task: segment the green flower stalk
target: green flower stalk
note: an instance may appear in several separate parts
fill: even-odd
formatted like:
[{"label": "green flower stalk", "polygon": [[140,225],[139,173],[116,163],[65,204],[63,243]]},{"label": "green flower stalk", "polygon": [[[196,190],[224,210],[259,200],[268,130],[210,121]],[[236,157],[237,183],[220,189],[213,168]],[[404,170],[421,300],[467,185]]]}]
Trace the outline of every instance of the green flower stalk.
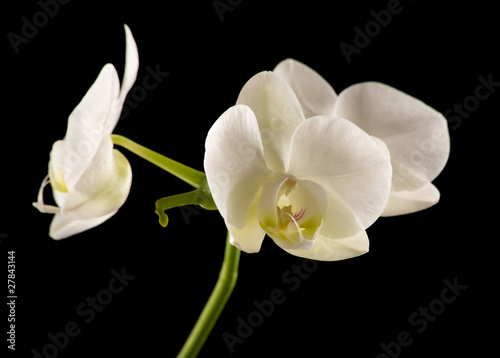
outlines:
[{"label": "green flower stalk", "polygon": [[[207,210],[217,210],[210,191],[205,173],[191,168],[149,149],[123,136],[112,134],[113,144],[119,145],[193,186],[196,190],[159,199],[156,203],[156,212],[159,216],[160,224],[165,227],[168,223],[168,217],[165,213],[165,210],[184,205],[198,205]],[[240,255],[241,251],[230,243],[230,236],[228,232],[226,242],[224,259],[218,280],[213,291],[178,356],[184,358],[196,357],[205,342],[222,311],[233,290],[237,280]]]},{"label": "green flower stalk", "polygon": [[135,154],[157,166],[196,188],[196,190],[159,199],[156,203],[156,212],[159,217],[159,221],[162,226],[166,227],[168,223],[168,217],[165,213],[166,210],[180,206],[191,205],[198,205],[207,210],[218,210],[214,202],[204,173],[180,163],[141,145],[123,136],[114,134],[113,133],[112,138],[114,144],[122,146]]},{"label": "green flower stalk", "polygon": [[206,176],[203,172],[196,170],[160,154],[141,145],[123,136],[114,134],[113,133],[112,138],[114,144],[119,145],[127,149],[133,153],[148,161],[175,176],[194,187],[197,188],[201,186],[205,180]]},{"label": "green flower stalk", "polygon": [[180,358],[187,358],[196,357],[205,342],[217,320],[224,308],[227,301],[232,293],[237,280],[240,255],[241,251],[230,243],[230,236],[228,232],[223,263],[220,271],[219,278],[206,304],[189,336],[177,357]]}]

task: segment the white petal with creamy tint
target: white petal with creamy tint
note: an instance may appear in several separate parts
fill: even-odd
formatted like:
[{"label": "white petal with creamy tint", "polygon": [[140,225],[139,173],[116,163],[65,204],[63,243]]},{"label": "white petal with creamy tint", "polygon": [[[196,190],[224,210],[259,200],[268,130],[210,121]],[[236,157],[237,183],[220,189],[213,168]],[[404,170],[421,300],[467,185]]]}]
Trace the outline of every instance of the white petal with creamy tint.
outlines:
[{"label": "white petal with creamy tint", "polygon": [[301,107],[293,91],[287,83],[277,75],[271,72],[261,72],[251,78],[244,86],[241,91],[237,100],[237,104],[243,104],[249,106],[254,113],[257,119],[264,150],[265,158],[267,165],[271,170],[280,171],[284,170],[284,163],[288,160],[290,140],[297,126],[305,120]]},{"label": "white petal with creamy tint", "polygon": [[257,215],[257,205],[262,193],[262,187],[255,196],[250,208],[245,225],[241,228],[239,228],[226,222],[226,225],[230,234],[230,243],[246,253],[254,253],[259,251],[265,236],[265,232],[259,223]]},{"label": "white petal with creamy tint", "polygon": [[123,103],[124,100],[128,92],[129,92],[136,80],[139,66],[139,61],[137,45],[129,28],[127,25],[124,25],[126,38],[126,50],[125,59],[124,74],[122,80],[120,92],[120,96],[119,100]]},{"label": "white petal with creamy tint", "polygon": [[222,217],[230,224],[242,229],[246,224],[251,205],[259,189],[272,173],[266,166],[258,124],[254,114],[249,107],[242,105],[235,105],[222,114],[209,131],[206,140],[204,166],[212,196]]},{"label": "white petal with creamy tint", "polygon": [[121,84],[119,96],[115,102],[115,104],[105,122],[104,127],[105,132],[112,133],[120,117],[125,99],[128,93],[131,89],[136,80],[139,67],[139,61],[137,45],[130,30],[127,25],[124,25],[126,37],[126,48],[124,72]]},{"label": "white petal with creamy tint", "polygon": [[281,62],[274,68],[273,72],[285,80],[290,85],[298,99],[304,112],[305,118],[321,115],[333,115],[335,102],[337,96],[334,90],[325,79],[312,69],[304,64],[293,59],[286,59]]},{"label": "white petal with creamy tint", "polygon": [[393,191],[412,191],[423,187],[437,177],[444,167],[449,155],[450,146],[447,122],[443,115],[419,100],[387,85],[375,82],[365,82],[351,86],[340,93],[335,106],[335,114],[348,119],[370,134],[383,140],[389,149],[393,170]]},{"label": "white petal with creamy tint", "polygon": [[381,216],[392,216],[412,213],[426,209],[434,205],[439,201],[440,193],[438,189],[431,183],[430,183],[416,190],[412,191],[402,190],[404,191],[395,191],[391,192],[388,203]]},{"label": "white petal with creamy tint", "polygon": [[322,236],[334,239],[342,239],[354,236],[355,235],[364,230],[363,224],[348,205],[343,201],[337,193],[329,188],[326,188],[329,205],[327,210],[322,228],[320,233]]},{"label": "white petal with creamy tint", "polygon": [[304,258],[312,259],[322,261],[336,261],[356,257],[369,251],[369,242],[368,237],[365,231],[361,231],[354,236],[342,239],[334,239],[328,238],[320,234],[316,240],[313,247],[309,250],[285,250],[290,253],[290,254]]},{"label": "white petal with creamy tint", "polygon": [[64,139],[64,143],[62,163],[65,180],[68,190],[71,190],[92,161],[97,152],[104,137],[111,133],[104,133],[104,124],[107,117],[118,96],[119,90],[119,82],[115,68],[110,64],[104,66],[95,82],[88,91],[82,100],[69,116],[66,135]]},{"label": "white petal with creamy tint", "polygon": [[109,214],[101,217],[95,217],[90,219],[80,220],[75,220],[75,219],[66,217],[61,214],[56,214],[53,219],[50,226],[49,232],[49,236],[54,239],[57,240],[63,239],[77,234],[87,230],[95,227],[101,224],[107,220],[115,214],[115,212]]},{"label": "white petal with creamy tint", "polygon": [[298,127],[292,139],[290,153],[290,162],[287,168],[289,173],[300,179],[312,180],[321,185],[329,192],[333,192],[353,213],[363,228],[367,228],[379,217],[387,203],[391,185],[391,177],[392,169],[386,153],[371,137],[352,123],[344,119],[324,116],[319,116],[308,119]]}]

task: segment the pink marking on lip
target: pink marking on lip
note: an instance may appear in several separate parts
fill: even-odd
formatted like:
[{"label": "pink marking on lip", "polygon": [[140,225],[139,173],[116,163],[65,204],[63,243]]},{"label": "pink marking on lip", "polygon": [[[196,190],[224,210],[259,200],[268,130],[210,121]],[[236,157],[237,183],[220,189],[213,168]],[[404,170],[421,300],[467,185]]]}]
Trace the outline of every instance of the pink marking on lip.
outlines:
[{"label": "pink marking on lip", "polygon": [[299,221],[304,215],[305,211],[305,209],[301,209],[298,213],[296,213],[293,217],[295,221]]}]

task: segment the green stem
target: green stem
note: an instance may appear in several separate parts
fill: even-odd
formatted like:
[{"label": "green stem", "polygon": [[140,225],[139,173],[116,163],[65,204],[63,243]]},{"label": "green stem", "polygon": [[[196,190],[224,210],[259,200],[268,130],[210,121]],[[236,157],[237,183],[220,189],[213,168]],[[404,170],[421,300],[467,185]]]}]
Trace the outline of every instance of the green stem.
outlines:
[{"label": "green stem", "polygon": [[119,145],[127,149],[137,155],[168,172],[196,188],[200,187],[205,180],[206,176],[203,172],[196,170],[160,154],[145,147],[121,135],[112,134],[111,136],[114,144]]},{"label": "green stem", "polygon": [[237,281],[239,260],[241,251],[229,243],[229,232],[226,241],[224,259],[218,280],[208,300],[197,321],[185,343],[178,355],[177,358],[191,358],[196,357],[204,344],[230,296]]}]

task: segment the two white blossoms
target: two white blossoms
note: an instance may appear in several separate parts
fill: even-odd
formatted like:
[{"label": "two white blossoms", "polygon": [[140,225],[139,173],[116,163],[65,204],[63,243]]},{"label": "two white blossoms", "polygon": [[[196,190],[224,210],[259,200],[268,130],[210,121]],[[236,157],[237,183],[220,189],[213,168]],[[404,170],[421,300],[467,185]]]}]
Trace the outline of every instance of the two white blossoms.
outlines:
[{"label": "two white blossoms", "polygon": [[[231,243],[247,253],[258,252],[266,234],[278,245],[289,253],[302,257],[330,261],[349,258],[368,252],[369,242],[365,231],[378,217],[406,214],[428,208],[439,201],[439,192],[432,183],[447,163],[450,144],[447,123],[443,115],[415,98],[382,83],[368,82],[352,85],[337,95],[330,85],[316,72],[298,61],[287,59],[278,64],[272,72],[259,72],[244,85],[234,106],[221,115],[207,134],[204,167],[213,199],[229,230]],[[95,227],[114,215],[126,200],[131,186],[132,172],[127,159],[113,147],[111,135],[118,121],[125,98],[136,79],[139,64],[137,46],[129,29],[126,25],[126,57],[124,75],[121,87],[115,68],[110,64],[105,65],[95,82],[69,117],[65,139],[55,142],[50,155],[49,172],[41,187],[36,206],[42,212],[55,214],[49,233],[55,239],[61,239]],[[56,206],[44,204],[43,189],[50,182]]]}]

